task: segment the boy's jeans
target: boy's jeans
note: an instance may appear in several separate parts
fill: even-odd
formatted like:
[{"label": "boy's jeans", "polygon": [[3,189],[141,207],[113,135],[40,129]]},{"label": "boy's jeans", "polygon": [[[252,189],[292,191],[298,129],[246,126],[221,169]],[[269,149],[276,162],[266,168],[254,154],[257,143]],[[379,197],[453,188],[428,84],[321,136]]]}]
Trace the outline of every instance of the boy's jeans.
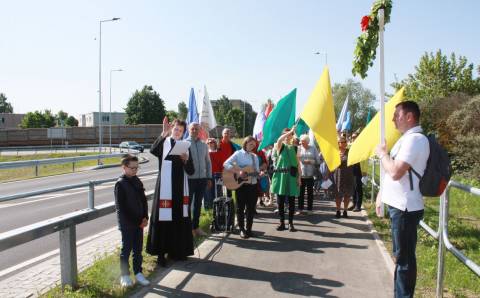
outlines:
[{"label": "boy's jeans", "polygon": [[120,230],[122,238],[122,246],[120,254],[121,275],[129,275],[129,259],[130,253],[133,249],[133,270],[135,274],[142,272],[142,259],[143,237],[143,230],[139,227],[122,227]]},{"label": "boy's jeans", "polygon": [[406,210],[402,211],[394,207],[388,206],[388,209],[391,221],[391,225],[393,252],[396,261],[394,281],[394,298],[413,297],[416,283],[417,268],[415,250],[416,250],[417,234],[417,228],[421,219],[422,219],[424,211],[420,210],[411,212]]}]

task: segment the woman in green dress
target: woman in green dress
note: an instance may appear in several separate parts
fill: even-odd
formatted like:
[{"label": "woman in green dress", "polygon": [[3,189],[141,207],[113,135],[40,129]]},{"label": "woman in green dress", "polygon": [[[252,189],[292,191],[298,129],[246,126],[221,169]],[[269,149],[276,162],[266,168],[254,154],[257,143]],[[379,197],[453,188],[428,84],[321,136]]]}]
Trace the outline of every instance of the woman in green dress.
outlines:
[{"label": "woman in green dress", "polygon": [[292,232],[296,231],[293,224],[293,220],[295,208],[295,197],[299,197],[300,190],[301,178],[299,166],[299,161],[297,155],[297,151],[295,146],[291,145],[291,143],[295,130],[287,128],[283,130],[282,134],[275,144],[274,151],[275,168],[272,178],[271,193],[277,194],[278,209],[279,207],[280,224],[277,228],[278,231],[286,230],[284,221],[285,217],[284,212],[284,207],[286,199],[288,198],[289,212],[289,230]]}]

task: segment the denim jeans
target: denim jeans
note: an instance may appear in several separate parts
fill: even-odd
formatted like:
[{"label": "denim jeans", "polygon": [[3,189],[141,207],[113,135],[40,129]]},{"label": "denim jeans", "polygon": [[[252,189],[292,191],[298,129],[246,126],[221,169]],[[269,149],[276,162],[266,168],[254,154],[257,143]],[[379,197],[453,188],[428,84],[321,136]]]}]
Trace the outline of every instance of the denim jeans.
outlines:
[{"label": "denim jeans", "polygon": [[122,245],[120,253],[120,257],[121,275],[129,275],[129,257],[133,249],[133,270],[134,274],[142,272],[142,259],[143,237],[143,230],[139,227],[122,227],[120,230],[122,238]]},{"label": "denim jeans", "polygon": [[395,259],[394,294],[394,298],[413,297],[416,283],[417,268],[416,261],[416,256],[417,228],[421,219],[422,219],[424,212],[423,210],[413,211],[411,212],[407,210],[403,211],[388,205],[389,214],[391,221],[391,225],[393,253]]},{"label": "denim jeans", "polygon": [[201,211],[202,201],[204,197],[205,192],[207,183],[207,178],[201,178],[199,179],[188,179],[189,189],[189,203],[192,216],[192,228],[196,230],[199,226],[199,220]]}]

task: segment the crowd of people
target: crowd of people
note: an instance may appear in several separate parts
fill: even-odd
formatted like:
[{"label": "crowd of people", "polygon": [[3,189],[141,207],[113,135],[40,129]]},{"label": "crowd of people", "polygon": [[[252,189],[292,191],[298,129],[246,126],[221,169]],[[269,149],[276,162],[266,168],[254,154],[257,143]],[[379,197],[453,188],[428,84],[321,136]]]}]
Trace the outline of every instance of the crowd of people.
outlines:
[{"label": "crowd of people", "polygon": [[[193,241],[195,237],[207,235],[199,227],[201,208],[212,209],[214,198],[221,196],[232,197],[232,190],[224,188],[221,178],[224,170],[235,171],[238,176],[243,178],[252,177],[235,190],[235,212],[239,236],[244,239],[255,236],[252,228],[257,206],[271,206],[276,200],[279,223],[275,230],[295,232],[294,215],[307,215],[313,213],[315,182],[331,180],[329,190],[335,197],[337,205],[336,217],[340,217],[340,204],[343,199],[344,205],[343,217],[347,217],[347,209],[351,197],[356,197],[356,204],[352,206],[354,211],[359,211],[361,206],[361,184],[355,183],[354,168],[346,165],[347,147],[345,136],[340,135],[338,140],[341,154],[342,166],[330,173],[324,162],[317,146],[311,143],[308,135],[295,136],[295,129],[285,128],[275,144],[262,150],[258,150],[259,142],[253,136],[246,136],[240,146],[231,141],[231,131],[227,127],[223,130],[221,139],[208,138],[206,142],[200,139],[199,134],[201,127],[198,123],[187,124],[179,119],[170,123],[164,120],[162,133],[153,144],[150,151],[158,159],[159,169],[151,211],[148,216],[143,184],[136,175],[139,160],[134,156],[127,155],[122,160],[123,173],[115,187],[115,194],[120,231],[122,232],[121,269],[121,286],[128,286],[132,284],[129,274],[128,257],[133,250],[133,269],[137,282],[145,285],[149,283],[142,274],[141,262],[141,251],[143,243],[143,228],[148,227],[146,252],[157,257],[158,266],[166,266],[167,258],[173,260],[184,260],[193,253],[194,247]],[[188,130],[189,151],[179,155],[169,155],[176,142],[181,141]],[[288,227],[285,223],[285,209],[288,209]],[[253,172],[245,171],[248,166]]]},{"label": "crowd of people", "polygon": [[[122,238],[122,245],[120,253],[121,275],[120,282],[123,287],[131,286],[133,282],[130,278],[129,257],[133,250],[133,269],[137,283],[148,286],[149,282],[142,274],[143,229],[149,226],[146,249],[147,253],[158,256],[158,264],[165,267],[167,259],[184,260],[194,252],[193,237],[206,235],[199,227],[200,210],[202,206],[206,209],[211,208],[215,197],[223,194],[222,183],[218,183],[224,170],[235,171],[238,177],[249,178],[236,191],[236,215],[240,238],[255,237],[252,229],[257,203],[261,205],[270,204],[276,199],[279,219],[278,231],[287,230],[285,223],[285,205],[288,203],[288,231],[295,232],[294,216],[304,214],[305,200],[307,204],[307,215],[313,211],[314,189],[319,185],[330,190],[335,197],[336,211],[334,216],[347,218],[349,210],[360,211],[362,202],[362,170],[360,164],[347,166],[348,142],[354,141],[358,134],[351,134],[350,139],[344,134],[339,134],[338,141],[341,165],[330,172],[316,146],[312,145],[307,135],[296,138],[294,129],[285,128],[275,144],[262,150],[258,150],[258,141],[251,136],[245,137],[241,147],[231,141],[231,133],[228,128],[223,131],[221,140],[208,139],[206,143],[199,139],[200,124],[192,122],[188,127],[190,147],[187,152],[177,155],[169,155],[176,143],[183,139],[188,126],[184,121],[176,120],[171,123],[164,119],[163,132],[153,144],[150,151],[159,160],[159,170],[150,216],[144,186],[137,176],[138,158],[129,154],[121,160],[123,174],[118,179],[114,190],[118,222]],[[378,195],[376,205],[378,215],[383,202],[387,205],[392,227],[393,254],[395,259],[394,297],[413,297],[416,280],[416,256],[417,229],[424,212],[423,197],[419,189],[420,177],[424,174],[430,152],[429,142],[423,134],[419,123],[420,111],[416,102],[407,101],[397,104],[392,121],[403,135],[396,143],[389,154],[384,143],[377,146],[376,153],[386,173],[383,189]],[[229,189],[225,194],[230,198],[233,194]],[[414,171],[419,175],[412,175],[409,171]],[[350,199],[354,203],[349,206]]]}]

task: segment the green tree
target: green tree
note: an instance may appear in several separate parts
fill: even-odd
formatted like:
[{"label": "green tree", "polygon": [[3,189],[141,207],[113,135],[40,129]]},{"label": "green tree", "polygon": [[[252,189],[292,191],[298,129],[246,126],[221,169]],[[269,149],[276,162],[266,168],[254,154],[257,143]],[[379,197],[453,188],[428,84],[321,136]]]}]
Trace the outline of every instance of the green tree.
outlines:
[{"label": "green tree", "polygon": [[[229,100],[227,96],[223,95],[222,96],[222,97],[217,100],[215,105],[213,108],[216,120],[219,125],[227,125],[229,120],[228,116],[227,115],[232,109],[232,105]],[[237,130],[237,132],[241,132],[241,130]],[[243,118],[243,114],[242,112],[242,116]]]},{"label": "green tree", "polygon": [[228,111],[225,116],[226,122],[221,125],[231,126],[235,127],[237,134],[237,135],[241,136],[243,131],[243,111],[240,110],[236,108],[233,108]]},{"label": "green tree", "polygon": [[163,119],[165,115],[165,108],[164,103],[157,92],[153,90],[152,86],[145,85],[141,91],[136,90],[132,96],[129,100],[125,109],[127,116],[125,122],[128,124],[155,124],[162,123]]},{"label": "green tree", "polygon": [[50,110],[45,110],[44,112],[38,111],[32,112],[28,112],[22,120],[20,127],[25,128],[47,128],[54,127],[56,122],[55,119],[54,115],[52,114]]},{"label": "green tree", "polygon": [[68,126],[73,127],[78,127],[78,123],[79,123],[77,119],[75,117],[71,116],[70,116],[65,120],[65,124]]},{"label": "green tree", "polygon": [[67,113],[62,110],[60,110],[56,115],[55,117],[57,122],[57,126],[64,126],[66,125],[66,121],[68,118],[68,113]]},{"label": "green tree", "polygon": [[[419,103],[420,108],[422,112],[421,121],[422,126],[426,133],[433,133],[442,134],[442,124],[438,119],[441,114],[444,121],[460,106],[454,102],[459,98],[464,102],[465,97],[459,94],[465,94],[467,99],[473,95],[480,94],[480,77],[474,78],[474,65],[468,62],[466,57],[462,56],[456,57],[455,53],[452,53],[449,58],[439,50],[435,53],[425,53],[420,59],[420,61],[413,74],[409,74],[407,78],[398,83],[394,83],[391,85],[397,89],[405,85],[406,97]],[[476,69],[478,70],[480,76],[480,69]]]},{"label": "green tree", "polygon": [[[407,75],[407,78],[398,83],[394,83],[391,85],[397,89],[405,85],[406,97],[416,101],[430,103],[435,100],[449,96],[450,94],[458,92],[473,95],[480,93],[480,77],[473,78],[474,66],[472,63],[468,64],[467,58],[463,56],[456,57],[455,53],[451,53],[450,58],[443,54],[439,49],[435,54],[431,53],[425,53],[420,59],[418,66],[415,66],[415,73]],[[480,67],[478,70],[480,75]]]},{"label": "green tree", "polygon": [[172,110],[170,110],[166,112],[166,115],[169,121],[170,122],[171,122],[175,119],[179,118],[179,114],[176,112]]},{"label": "green tree", "polygon": [[478,121],[478,115],[480,115],[480,94],[468,100],[462,104],[451,114],[445,122],[443,129],[448,134],[449,138],[443,140],[448,142],[448,149],[452,156],[452,164],[454,172],[463,176],[477,180],[480,180],[480,161],[478,157],[480,154],[480,121]]},{"label": "green tree", "polygon": [[7,98],[5,94],[4,93],[0,93],[0,113],[13,113],[13,109],[12,105],[8,102],[7,103]]},{"label": "green tree", "polygon": [[365,126],[369,110],[375,111],[373,105],[375,98],[374,94],[368,89],[364,88],[360,82],[357,82],[352,79],[348,79],[345,84],[338,83],[334,84],[332,90],[334,102],[335,115],[338,117],[348,94],[349,96],[348,111],[350,111],[352,124],[352,131],[354,131]]},{"label": "green tree", "polygon": [[188,112],[188,110],[187,106],[185,102],[181,101],[178,105],[178,115],[177,117],[181,120],[186,120]]}]

